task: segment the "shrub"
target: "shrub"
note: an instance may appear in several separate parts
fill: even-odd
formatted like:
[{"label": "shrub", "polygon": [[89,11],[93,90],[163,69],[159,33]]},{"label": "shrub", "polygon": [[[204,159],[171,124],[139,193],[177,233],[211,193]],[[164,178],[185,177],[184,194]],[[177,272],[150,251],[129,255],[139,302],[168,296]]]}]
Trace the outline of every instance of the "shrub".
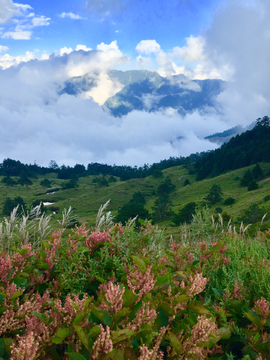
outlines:
[{"label": "shrub", "polygon": [[270,199],[270,195],[266,195],[268,196],[265,196],[263,200],[265,201],[263,202],[269,201]]},{"label": "shrub", "polygon": [[235,202],[235,198],[231,197],[228,198],[224,200],[224,205],[227,205],[225,206],[229,205],[233,205]]},{"label": "shrub", "polygon": [[40,184],[40,185],[48,188],[51,187],[51,183],[50,180],[46,179],[45,179],[41,181]]},{"label": "shrub", "polygon": [[184,183],[184,186],[186,186],[190,184],[190,183],[189,179],[186,179]]},{"label": "shrub", "polygon": [[255,180],[253,180],[249,183],[248,187],[248,191],[252,191],[258,189],[259,187]]}]

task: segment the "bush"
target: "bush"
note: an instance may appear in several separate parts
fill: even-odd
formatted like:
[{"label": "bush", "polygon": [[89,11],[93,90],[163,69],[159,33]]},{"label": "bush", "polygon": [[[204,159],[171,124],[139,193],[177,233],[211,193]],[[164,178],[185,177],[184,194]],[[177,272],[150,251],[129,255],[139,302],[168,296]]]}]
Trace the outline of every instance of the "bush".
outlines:
[{"label": "bush", "polygon": [[265,201],[263,202],[269,201],[270,199],[270,195],[266,195],[268,196],[265,196],[263,200]]},{"label": "bush", "polygon": [[48,188],[51,187],[51,182],[47,179],[45,179],[41,181],[40,184],[40,185]]},{"label": "bush", "polygon": [[190,183],[189,179],[186,179],[184,183],[184,186],[186,186],[190,184]]},{"label": "bush", "polygon": [[228,198],[224,200],[224,205],[227,205],[225,206],[229,205],[233,205],[235,202],[235,198],[231,197]]},{"label": "bush", "polygon": [[249,183],[248,187],[248,191],[252,191],[258,189],[259,187],[255,180],[253,180]]}]

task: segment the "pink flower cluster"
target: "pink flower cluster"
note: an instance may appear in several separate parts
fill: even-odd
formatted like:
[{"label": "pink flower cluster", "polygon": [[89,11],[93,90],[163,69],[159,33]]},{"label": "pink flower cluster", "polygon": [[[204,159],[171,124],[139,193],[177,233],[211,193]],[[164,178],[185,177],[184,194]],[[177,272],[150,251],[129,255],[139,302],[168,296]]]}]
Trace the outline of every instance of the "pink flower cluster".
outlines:
[{"label": "pink flower cluster", "polygon": [[96,231],[91,233],[90,237],[87,237],[85,241],[85,245],[91,250],[95,247],[96,244],[103,242],[109,242],[110,240],[110,238],[109,233],[104,230],[103,232],[99,232],[97,229]]},{"label": "pink flower cluster", "polygon": [[[139,296],[136,303],[138,303],[142,297],[144,295],[151,291],[154,287],[156,281],[154,278],[154,273],[151,272],[152,266],[149,266],[145,273],[143,275],[143,273],[139,271],[133,266],[134,272],[131,272],[126,266],[127,278],[127,282],[129,287],[132,291],[134,294]],[[137,295],[136,290],[140,290],[139,291]]]}]

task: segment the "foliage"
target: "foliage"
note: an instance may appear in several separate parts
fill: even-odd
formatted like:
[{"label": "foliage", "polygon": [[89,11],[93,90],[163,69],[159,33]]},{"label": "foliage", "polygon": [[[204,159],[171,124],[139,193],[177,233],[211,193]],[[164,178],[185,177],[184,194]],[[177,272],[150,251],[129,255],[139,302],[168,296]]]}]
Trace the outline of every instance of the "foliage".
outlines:
[{"label": "foliage", "polygon": [[125,205],[120,209],[119,210],[116,219],[117,222],[125,223],[130,219],[132,219],[136,217],[140,218],[145,219],[149,217],[149,213],[148,212],[144,207],[145,203],[145,199],[144,195],[140,192],[136,192],[135,194],[134,192],[132,199]]},{"label": "foliage", "polygon": [[151,218],[153,219],[154,223],[156,223],[164,221],[172,217],[174,214],[171,209],[172,202],[169,198],[169,195],[165,193],[166,194],[161,195],[155,200],[154,205],[152,208]]},{"label": "foliage", "polygon": [[6,177],[3,177],[2,182],[8,186],[12,186],[16,185],[16,181],[12,178],[8,176],[4,176]]},{"label": "foliage", "polygon": [[48,188],[51,187],[51,181],[47,179],[45,179],[41,181],[40,184],[40,185]]},{"label": "foliage", "polygon": [[184,183],[184,186],[186,186],[190,184],[190,183],[189,179],[186,179]]},{"label": "foliage", "polygon": [[9,197],[6,198],[5,202],[3,207],[2,214],[6,216],[9,216],[15,207],[16,208],[18,205],[17,213],[22,213],[25,209],[26,208],[24,200],[19,196],[13,199],[12,199]]},{"label": "foliage", "polygon": [[193,219],[193,215],[195,212],[196,206],[197,206],[195,202],[191,202],[187,204],[174,216],[173,221],[177,226],[181,224],[187,223],[191,223],[192,219]]},{"label": "foliage", "polygon": [[256,181],[255,180],[255,179],[251,181],[248,186],[248,191],[250,191],[258,189],[259,187]]},{"label": "foliage", "polygon": [[212,205],[221,201],[222,200],[222,196],[223,194],[220,186],[216,184],[214,184],[209,191],[208,195],[205,198],[209,203],[210,204]]},{"label": "foliage", "polygon": [[[9,255],[4,250],[0,254],[0,357],[13,360],[30,359],[91,359],[95,360],[110,359],[160,359],[176,360],[192,359],[196,360],[219,359],[270,359],[270,320],[269,309],[270,293],[268,287],[270,276],[270,231],[261,233],[254,239],[244,238],[242,234],[222,229],[215,240],[200,241],[196,247],[192,242],[177,243],[172,240],[168,244],[159,230],[149,223],[141,221],[141,227],[137,233],[133,225],[124,227],[117,224],[106,230],[90,230],[78,225],[67,235],[62,231],[55,231],[35,249],[31,242],[14,248],[14,255]],[[207,220],[207,210],[201,216],[201,223]],[[194,217],[194,223],[198,224],[199,212]]]},{"label": "foliage", "polygon": [[235,202],[235,198],[231,197],[228,198],[224,200],[224,205],[233,205]]}]

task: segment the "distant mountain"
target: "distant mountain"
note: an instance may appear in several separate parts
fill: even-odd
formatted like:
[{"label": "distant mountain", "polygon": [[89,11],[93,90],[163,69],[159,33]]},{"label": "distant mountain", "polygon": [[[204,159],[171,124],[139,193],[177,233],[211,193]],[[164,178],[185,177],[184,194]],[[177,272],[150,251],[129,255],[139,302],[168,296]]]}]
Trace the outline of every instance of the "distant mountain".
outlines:
[{"label": "distant mountain", "polygon": [[[111,97],[107,99],[103,106],[104,110],[109,111],[113,116],[118,117],[125,115],[134,110],[153,112],[160,110],[173,109],[182,115],[197,110],[203,111],[207,107],[217,107],[216,96],[224,90],[226,83],[221,80],[189,80],[183,75],[178,75],[167,78],[161,76],[156,72],[144,70],[132,70],[128,71],[112,70],[107,74],[118,89],[120,84],[121,90]],[[79,95],[89,91],[98,85],[97,80],[98,76],[87,74],[86,75],[72,78],[65,82],[60,91],[60,94]]]},{"label": "distant mountain", "polygon": [[238,125],[225,131],[221,133],[216,133],[212,135],[205,137],[205,139],[215,143],[221,145],[228,142],[231,138],[244,132],[248,130],[252,130],[254,127],[256,123],[257,122],[254,122],[252,123],[246,127],[244,127],[240,125]]},{"label": "distant mountain", "polygon": [[158,73],[152,72],[145,72],[141,75],[139,70],[134,74],[130,70],[128,76],[123,72],[118,71],[116,75],[114,72],[111,76],[116,78],[122,82],[124,77],[129,83],[120,91],[105,102],[104,108],[110,111],[113,116],[119,117],[125,115],[134,110],[153,112],[159,110],[171,108],[176,110],[179,114],[184,115],[195,110],[202,110],[208,107],[217,107],[215,97],[225,89],[225,83],[221,80],[188,80],[184,75],[179,75],[168,78],[161,77]]}]

